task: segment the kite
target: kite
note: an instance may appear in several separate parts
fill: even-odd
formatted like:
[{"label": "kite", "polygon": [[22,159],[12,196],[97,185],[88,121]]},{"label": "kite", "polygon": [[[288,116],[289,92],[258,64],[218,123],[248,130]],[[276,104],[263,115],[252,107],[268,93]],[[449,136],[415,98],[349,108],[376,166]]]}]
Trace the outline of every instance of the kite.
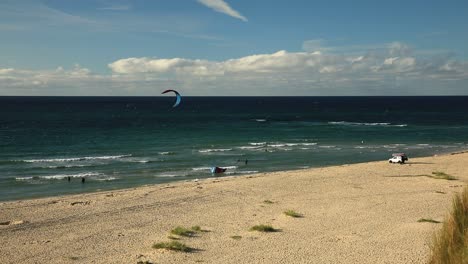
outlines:
[{"label": "kite", "polygon": [[177,107],[180,104],[181,100],[181,96],[177,91],[169,89],[170,90],[166,90],[163,92],[161,93],[164,94],[170,92],[174,92],[176,95],[176,101],[174,105],[173,106],[173,107]]}]

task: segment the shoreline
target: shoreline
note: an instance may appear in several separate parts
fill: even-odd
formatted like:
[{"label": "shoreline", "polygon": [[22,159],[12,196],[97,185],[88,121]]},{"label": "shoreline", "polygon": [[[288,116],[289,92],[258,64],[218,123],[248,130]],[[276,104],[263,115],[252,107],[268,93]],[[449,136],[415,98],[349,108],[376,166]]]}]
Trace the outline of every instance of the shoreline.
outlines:
[{"label": "shoreline", "polygon": [[[218,176],[220,177],[213,176],[205,178],[189,179],[183,179],[172,181],[160,183],[152,183],[122,188],[110,189],[106,190],[106,189],[73,193],[58,194],[54,195],[46,196],[41,195],[36,197],[28,197],[9,200],[0,200],[0,205],[3,203],[25,201],[29,201],[36,200],[57,198],[71,196],[80,196],[88,194],[95,194],[109,192],[115,192],[129,190],[134,190],[143,187],[159,186],[166,185],[179,184],[191,182],[202,182],[206,180],[225,179],[229,179],[247,177],[258,177],[266,174],[279,173],[286,173],[298,171],[304,171],[323,168],[346,166],[359,164],[366,163],[371,163],[382,162],[382,160],[369,161],[353,163],[348,163],[332,165],[327,165],[316,167],[300,168],[285,170],[274,171],[260,172],[248,174],[233,175],[225,176]],[[457,155],[460,154],[468,153],[468,150],[463,149],[455,152],[451,151],[443,153],[439,153],[433,154],[429,156],[419,156],[411,159],[427,158],[441,156]]]},{"label": "shoreline", "polygon": [[[334,263],[409,263],[424,263],[429,253],[428,243],[431,233],[441,225],[416,222],[421,218],[431,218],[441,221],[449,209],[453,193],[460,191],[468,179],[465,165],[468,161],[468,151],[412,159],[405,165],[389,164],[385,161],[381,161],[235,176],[228,176],[141,186],[132,188],[0,202],[0,238],[5,242],[0,257],[1,263],[29,262],[68,263],[134,263],[147,260],[157,263],[271,263],[304,263],[311,262]],[[188,227],[197,225],[210,232],[203,232],[192,238],[183,238],[179,241],[199,250],[190,254],[151,249],[153,243],[168,241],[169,230],[179,225]],[[269,224],[282,231],[269,234],[247,231],[255,224]],[[426,177],[437,170],[455,176],[459,179],[450,181]],[[294,210],[304,216],[296,219],[283,215],[284,210]],[[231,236],[241,236],[239,241]],[[267,205],[266,200],[274,202]]]}]

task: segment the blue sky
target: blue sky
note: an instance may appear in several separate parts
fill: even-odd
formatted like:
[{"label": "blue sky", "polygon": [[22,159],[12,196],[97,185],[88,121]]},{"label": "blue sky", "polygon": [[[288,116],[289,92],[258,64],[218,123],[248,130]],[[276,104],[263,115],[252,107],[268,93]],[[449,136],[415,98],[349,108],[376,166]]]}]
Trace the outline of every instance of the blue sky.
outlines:
[{"label": "blue sky", "polygon": [[468,1],[329,1],[205,0],[118,0],[1,0],[0,8],[0,95],[157,95],[166,88],[175,88],[188,95],[433,95],[468,94]]}]

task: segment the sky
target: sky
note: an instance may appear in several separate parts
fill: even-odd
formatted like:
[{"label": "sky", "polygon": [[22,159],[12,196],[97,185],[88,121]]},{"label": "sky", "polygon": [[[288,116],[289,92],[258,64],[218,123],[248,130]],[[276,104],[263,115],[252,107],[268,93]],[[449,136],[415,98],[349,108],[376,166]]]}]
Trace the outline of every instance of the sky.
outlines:
[{"label": "sky", "polygon": [[69,96],[156,96],[166,89],[177,89],[182,95],[201,96],[282,96],[433,95],[468,95],[468,1],[397,0],[389,1],[361,0],[291,0],[285,1],[255,0],[0,0],[0,96],[14,95]]}]

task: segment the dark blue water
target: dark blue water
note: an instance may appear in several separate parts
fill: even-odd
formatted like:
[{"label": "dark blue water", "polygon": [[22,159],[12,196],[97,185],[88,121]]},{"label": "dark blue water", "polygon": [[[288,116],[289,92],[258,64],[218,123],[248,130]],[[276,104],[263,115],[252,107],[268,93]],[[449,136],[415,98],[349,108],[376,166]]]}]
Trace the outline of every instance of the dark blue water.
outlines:
[{"label": "dark blue water", "polygon": [[[393,152],[404,152],[413,157],[463,150],[468,148],[468,97],[184,97],[180,107],[171,108],[175,98],[169,97],[0,97],[0,200],[6,200],[123,188],[147,184],[212,177],[209,168],[213,166],[227,167],[226,175],[235,175],[387,159]],[[84,176],[86,183],[80,184]]]}]

